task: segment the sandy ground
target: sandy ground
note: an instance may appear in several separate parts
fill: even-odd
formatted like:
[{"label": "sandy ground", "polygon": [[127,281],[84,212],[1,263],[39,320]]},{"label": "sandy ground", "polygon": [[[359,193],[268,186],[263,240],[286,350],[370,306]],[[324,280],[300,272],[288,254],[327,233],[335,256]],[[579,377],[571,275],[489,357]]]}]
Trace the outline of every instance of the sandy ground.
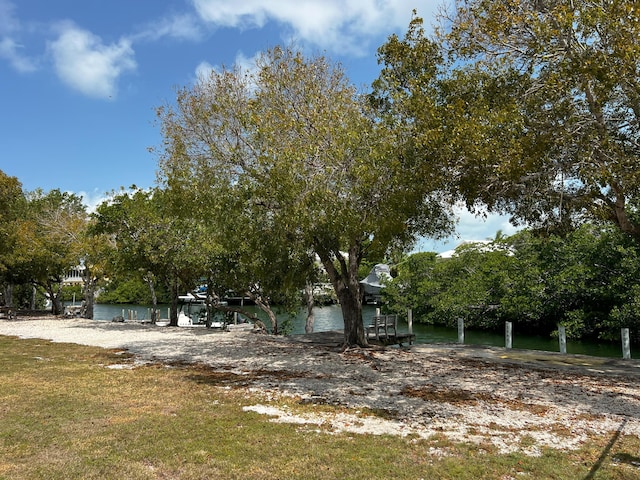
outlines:
[{"label": "sandy ground", "polygon": [[[196,362],[209,365],[212,369],[247,376],[246,387],[259,394],[259,398],[276,400],[281,395],[299,396],[304,402],[330,404],[349,407],[348,413],[326,413],[301,417],[266,401],[246,408],[270,416],[271,420],[327,427],[331,430],[427,438],[437,433],[458,441],[494,444],[501,452],[519,451],[538,456],[544,446],[562,449],[577,449],[589,436],[602,435],[612,438],[618,433],[640,436],[640,362],[538,352],[451,345],[415,345],[409,348],[383,348],[339,350],[338,338],[329,334],[284,338],[246,332],[218,332],[201,328],[173,328],[139,324],[55,319],[37,319],[0,320],[0,334],[123,349],[135,354],[138,362]],[[385,413],[374,416],[371,411]]]}]

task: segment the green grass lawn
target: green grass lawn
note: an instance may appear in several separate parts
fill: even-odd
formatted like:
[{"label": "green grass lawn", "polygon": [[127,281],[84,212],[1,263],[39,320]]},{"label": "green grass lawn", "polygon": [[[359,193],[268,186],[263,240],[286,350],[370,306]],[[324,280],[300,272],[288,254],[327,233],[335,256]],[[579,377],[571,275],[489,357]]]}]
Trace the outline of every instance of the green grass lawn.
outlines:
[{"label": "green grass lawn", "polygon": [[[441,435],[425,440],[398,437],[331,433],[315,425],[295,425],[269,422],[269,417],[242,410],[244,406],[269,403],[267,399],[243,387],[241,378],[228,373],[217,373],[197,365],[146,365],[133,368],[133,360],[126,353],[70,344],[56,344],[41,340],[23,340],[0,336],[0,479],[366,479],[627,479],[640,478],[640,469],[634,464],[640,455],[640,439],[629,436],[592,438],[580,451],[545,450],[541,458],[516,454],[500,455],[490,445],[454,444]],[[284,399],[270,402],[299,413],[339,408]]]}]

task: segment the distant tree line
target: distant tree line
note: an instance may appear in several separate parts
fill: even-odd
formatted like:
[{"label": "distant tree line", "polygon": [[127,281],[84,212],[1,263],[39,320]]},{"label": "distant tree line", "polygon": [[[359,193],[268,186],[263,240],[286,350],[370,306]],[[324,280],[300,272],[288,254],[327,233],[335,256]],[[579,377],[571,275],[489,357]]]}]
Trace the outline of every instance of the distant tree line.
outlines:
[{"label": "distant tree line", "polygon": [[383,291],[383,297],[390,310],[404,314],[410,307],[417,322],[455,327],[459,318],[465,319],[465,326],[478,329],[504,330],[504,322],[510,321],[519,332],[552,336],[560,325],[565,326],[568,337],[576,339],[619,340],[621,328],[631,328],[634,343],[640,342],[640,284],[640,254],[637,243],[629,236],[610,226],[586,224],[564,236],[554,235],[542,236],[526,230],[512,236],[499,238],[489,243],[481,242],[462,244],[451,258],[440,258],[434,253],[415,253],[395,267],[395,277]]}]

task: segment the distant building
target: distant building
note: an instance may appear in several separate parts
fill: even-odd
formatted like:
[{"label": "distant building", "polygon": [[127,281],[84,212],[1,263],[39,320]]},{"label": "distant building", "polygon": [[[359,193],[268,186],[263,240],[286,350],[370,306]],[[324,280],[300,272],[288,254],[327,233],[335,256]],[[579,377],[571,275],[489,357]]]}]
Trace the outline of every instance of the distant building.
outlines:
[{"label": "distant building", "polygon": [[499,251],[508,252],[508,255],[514,255],[511,247],[505,244],[488,240],[466,240],[462,242],[454,249],[439,253],[436,257],[443,259],[448,259],[458,255],[460,247],[472,247],[481,252],[488,252]]},{"label": "distant building", "polygon": [[81,284],[85,281],[83,277],[85,268],[83,265],[79,265],[70,269],[63,278],[63,285],[74,285]]}]

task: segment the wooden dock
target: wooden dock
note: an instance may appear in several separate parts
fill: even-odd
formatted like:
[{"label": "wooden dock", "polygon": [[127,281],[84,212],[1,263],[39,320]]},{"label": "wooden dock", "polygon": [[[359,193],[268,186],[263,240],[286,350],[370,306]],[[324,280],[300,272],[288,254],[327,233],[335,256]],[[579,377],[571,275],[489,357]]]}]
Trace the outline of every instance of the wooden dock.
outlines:
[{"label": "wooden dock", "polygon": [[376,337],[372,337],[368,338],[369,343],[373,345],[381,345],[385,346],[390,345],[398,345],[402,347],[404,343],[405,344],[411,345],[415,342],[416,334],[399,334],[392,335],[379,335]]},{"label": "wooden dock", "polygon": [[377,315],[373,317],[373,323],[365,327],[369,343],[376,345],[398,345],[403,346],[403,343],[407,343],[410,345],[415,341],[415,337],[410,328],[410,333],[398,333],[398,316],[395,314],[388,314],[386,315]]}]

